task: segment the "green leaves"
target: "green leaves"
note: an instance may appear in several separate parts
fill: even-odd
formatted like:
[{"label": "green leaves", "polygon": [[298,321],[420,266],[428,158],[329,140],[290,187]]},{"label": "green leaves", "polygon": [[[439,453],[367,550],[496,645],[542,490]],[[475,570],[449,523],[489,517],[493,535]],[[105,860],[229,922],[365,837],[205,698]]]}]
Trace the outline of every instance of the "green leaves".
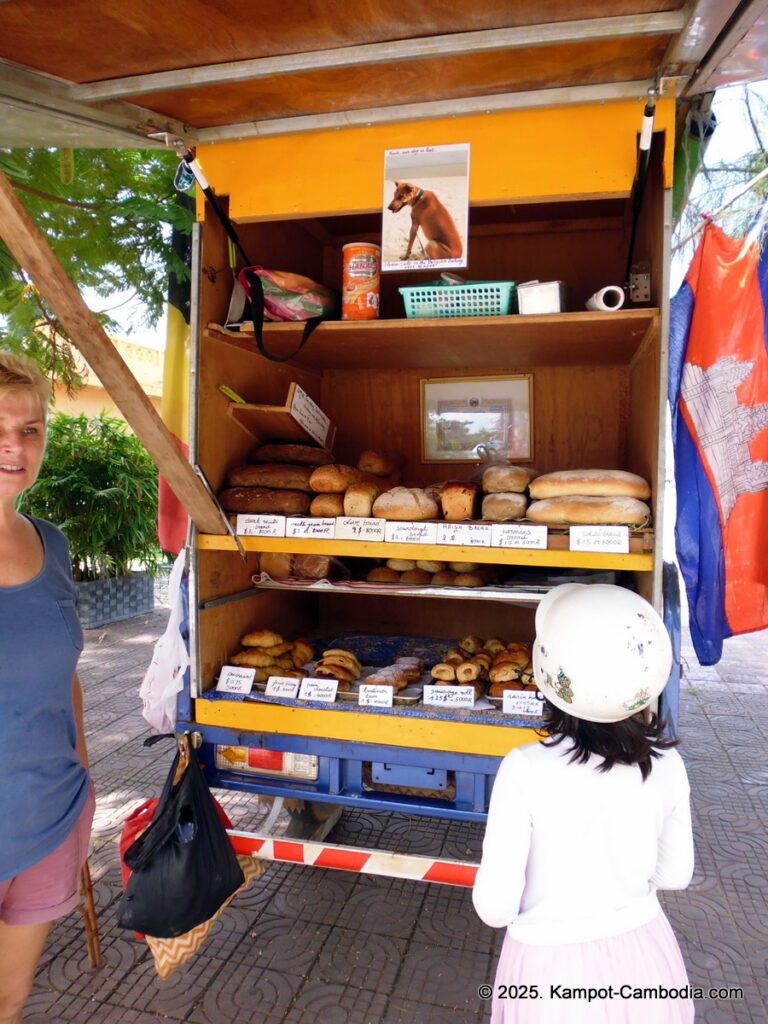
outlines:
[{"label": "green leaves", "polygon": [[102,414],[90,420],[85,416],[54,415],[49,422],[46,456],[37,483],[20,499],[20,510],[50,521],[62,529],[69,541],[75,580],[85,580],[124,575],[137,565],[152,570],[161,558],[156,532],[158,493],[157,469],[137,438],[128,432],[125,422]]}]

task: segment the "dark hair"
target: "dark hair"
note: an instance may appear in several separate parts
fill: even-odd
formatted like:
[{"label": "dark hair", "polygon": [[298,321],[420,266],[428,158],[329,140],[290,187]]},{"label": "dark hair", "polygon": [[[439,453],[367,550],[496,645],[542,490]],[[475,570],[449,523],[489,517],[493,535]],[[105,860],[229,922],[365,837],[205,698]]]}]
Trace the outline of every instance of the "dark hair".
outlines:
[{"label": "dark hair", "polygon": [[561,710],[545,699],[542,732],[548,736],[542,740],[544,746],[555,746],[569,739],[572,744],[571,762],[586,763],[592,754],[602,757],[603,761],[599,766],[599,771],[608,772],[615,764],[638,765],[644,782],[652,770],[652,759],[659,756],[659,752],[676,746],[678,741],[663,738],[664,724],[654,713],[646,723],[642,713],[616,723],[597,723],[578,719]]}]

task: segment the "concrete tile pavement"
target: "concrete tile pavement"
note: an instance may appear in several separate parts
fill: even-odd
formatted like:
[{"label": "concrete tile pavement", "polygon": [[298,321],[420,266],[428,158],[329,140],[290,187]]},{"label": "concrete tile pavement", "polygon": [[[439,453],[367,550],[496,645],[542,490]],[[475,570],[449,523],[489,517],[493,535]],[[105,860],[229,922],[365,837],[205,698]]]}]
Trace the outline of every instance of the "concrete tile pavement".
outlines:
[{"label": "concrete tile pavement", "polygon": [[[98,799],[91,862],[105,965],[99,972],[89,969],[80,917],[76,913],[54,926],[27,1010],[26,1024],[156,1024],[161,1021],[219,1024],[248,1020],[276,1024],[438,1024],[486,1021],[488,1007],[477,996],[477,986],[492,979],[502,936],[477,921],[468,892],[276,864],[230,907],[194,961],[166,982],[158,981],[145,946],[116,928],[115,913],[120,891],[118,839],[126,814],[161,787],[170,762],[170,750],[141,746],[147,733],[136,692],[167,613],[161,611],[88,633],[80,668],[84,686],[87,734]],[[743,987],[744,999],[711,999],[697,1004],[697,1021],[709,1024],[756,1024],[768,1020],[768,758],[768,682],[765,677],[768,634],[730,640],[724,660],[714,669],[702,669],[687,646],[682,699],[682,748],[691,780],[697,842],[697,872],[688,891],[663,896],[666,909],[681,943],[693,985]],[[331,837],[333,841],[477,859],[482,828],[363,811],[345,813]],[[225,792],[220,798],[237,827],[257,828],[269,809],[251,798]]]}]

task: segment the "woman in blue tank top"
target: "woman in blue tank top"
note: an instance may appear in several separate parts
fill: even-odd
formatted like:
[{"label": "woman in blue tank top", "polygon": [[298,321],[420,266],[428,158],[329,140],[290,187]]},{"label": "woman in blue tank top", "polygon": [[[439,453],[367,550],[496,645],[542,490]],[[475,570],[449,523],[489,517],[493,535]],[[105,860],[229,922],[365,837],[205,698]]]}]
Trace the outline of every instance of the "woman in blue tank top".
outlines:
[{"label": "woman in blue tank top", "polygon": [[82,715],[82,695],[75,668],[83,645],[66,537],[53,525],[16,512],[17,497],[34,483],[44,455],[48,385],[35,367],[24,358],[0,352],[0,749],[4,753],[0,781],[0,1024],[18,1023],[52,921],[70,912],[78,903],[78,878],[87,853],[93,813],[93,792],[88,773]]}]

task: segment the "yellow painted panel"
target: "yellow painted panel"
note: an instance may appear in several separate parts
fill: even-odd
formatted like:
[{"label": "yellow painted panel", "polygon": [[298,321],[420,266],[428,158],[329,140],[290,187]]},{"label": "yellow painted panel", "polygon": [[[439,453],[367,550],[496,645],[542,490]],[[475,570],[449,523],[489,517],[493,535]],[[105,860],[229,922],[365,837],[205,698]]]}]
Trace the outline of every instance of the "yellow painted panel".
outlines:
[{"label": "yellow painted panel", "polygon": [[[200,146],[196,151],[206,175],[218,194],[230,196],[230,214],[235,220],[272,219],[374,211],[382,208],[383,152],[388,149],[470,142],[470,171],[470,202],[484,204],[582,196],[626,196],[630,193],[636,164],[636,138],[641,126],[644,100],[639,99],[488,114],[297,134]],[[672,96],[657,102],[655,128],[666,133],[665,186],[671,188],[672,176],[675,102]],[[199,197],[198,212],[201,216],[203,199]]]},{"label": "yellow painted panel", "polygon": [[533,729],[379,715],[288,707],[262,704],[195,700],[195,722],[200,725],[208,725],[248,732],[260,732],[401,747],[405,748],[489,756],[505,756],[512,748],[537,741],[538,737]]},{"label": "yellow painted panel", "polygon": [[[544,550],[404,544],[388,542],[322,541],[300,538],[259,538],[242,536],[239,540],[246,551],[281,552],[375,558],[406,558],[414,560],[455,561],[501,564],[646,571],[653,571],[653,553],[614,554],[581,552],[551,549]],[[230,536],[199,534],[197,547],[202,550],[237,550],[234,539]]]}]

